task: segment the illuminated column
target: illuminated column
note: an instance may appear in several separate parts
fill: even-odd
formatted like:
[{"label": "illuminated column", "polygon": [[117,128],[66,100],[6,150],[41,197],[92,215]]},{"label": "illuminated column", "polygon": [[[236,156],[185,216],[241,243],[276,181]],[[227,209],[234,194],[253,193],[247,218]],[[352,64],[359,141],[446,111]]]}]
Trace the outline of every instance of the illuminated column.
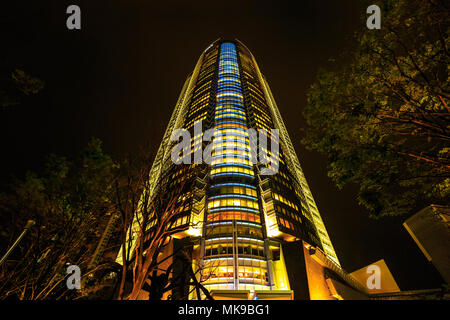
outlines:
[{"label": "illuminated column", "polygon": [[241,83],[238,59],[235,44],[225,42],[220,45],[219,67],[217,79],[216,102],[214,113],[214,132],[211,175],[212,179],[208,199],[207,224],[205,230],[205,245],[203,278],[208,289],[255,290],[270,289],[267,272],[267,263],[264,248],[264,240],[259,207],[254,168],[250,160],[250,149],[246,111]]}]

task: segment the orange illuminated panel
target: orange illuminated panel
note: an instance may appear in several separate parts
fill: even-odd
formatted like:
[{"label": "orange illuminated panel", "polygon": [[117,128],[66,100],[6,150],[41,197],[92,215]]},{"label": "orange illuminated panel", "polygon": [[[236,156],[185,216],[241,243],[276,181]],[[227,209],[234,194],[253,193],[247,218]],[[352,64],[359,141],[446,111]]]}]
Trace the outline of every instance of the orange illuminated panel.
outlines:
[{"label": "orange illuminated panel", "polygon": [[259,214],[255,214],[246,212],[232,211],[228,211],[224,212],[212,213],[208,215],[208,221],[210,222],[228,220],[238,220],[261,223],[259,222],[261,222]]},{"label": "orange illuminated panel", "polygon": [[213,128],[216,130],[221,129],[219,128],[224,128],[228,127],[233,128],[241,128],[246,130],[248,129],[247,126],[246,126],[239,124],[234,123],[232,124],[223,124],[217,125]]}]

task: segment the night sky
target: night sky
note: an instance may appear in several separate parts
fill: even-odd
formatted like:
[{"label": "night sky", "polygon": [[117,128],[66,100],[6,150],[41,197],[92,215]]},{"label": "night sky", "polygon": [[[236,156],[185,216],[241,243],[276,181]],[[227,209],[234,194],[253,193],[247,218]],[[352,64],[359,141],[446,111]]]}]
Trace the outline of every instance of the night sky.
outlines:
[{"label": "night sky", "polygon": [[[46,82],[46,87],[40,94],[18,106],[0,110],[0,135],[2,150],[1,183],[6,183],[12,173],[21,177],[26,170],[40,170],[46,154],[55,153],[70,156],[81,150],[92,136],[100,138],[104,143],[105,151],[115,157],[137,150],[142,143],[149,142],[156,148],[160,141],[185,79],[193,69],[200,53],[217,38],[239,39],[252,51],[271,88],[342,266],[351,272],[384,257],[401,290],[434,288],[440,285],[439,277],[402,226],[405,217],[370,219],[365,209],[358,205],[354,185],[339,191],[327,176],[325,156],[305,150],[300,142],[305,121],[302,116],[307,90],[314,81],[318,68],[327,67],[330,57],[345,62],[352,47],[352,35],[357,30],[367,30],[361,18],[365,16],[365,9],[358,0],[338,1],[297,1],[290,3],[279,1],[167,1],[108,0],[82,1],[44,0],[28,1],[17,0],[0,10],[1,35],[0,58],[2,76],[13,68],[20,68]],[[72,4],[80,5],[82,15],[82,30],[74,31],[66,29],[66,7]]]}]

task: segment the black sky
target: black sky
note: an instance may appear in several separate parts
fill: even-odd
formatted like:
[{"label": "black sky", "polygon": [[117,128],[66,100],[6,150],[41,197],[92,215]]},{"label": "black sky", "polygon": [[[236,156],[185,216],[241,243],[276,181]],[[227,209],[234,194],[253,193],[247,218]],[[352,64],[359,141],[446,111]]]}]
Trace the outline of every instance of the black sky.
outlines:
[{"label": "black sky", "polygon": [[[28,1],[17,0],[5,7],[3,3],[0,15],[1,39],[1,73],[19,67],[46,81],[46,89],[35,98],[19,106],[0,111],[0,136],[3,151],[0,178],[4,183],[11,174],[22,175],[27,169],[40,170],[45,154],[56,153],[70,156],[79,151],[92,136],[102,139],[106,151],[114,156],[137,150],[138,146],[148,140],[157,145],[160,141],[186,76],[191,72],[201,52],[217,38],[238,38],[251,50],[270,85],[331,238],[342,265],[349,272],[384,258],[401,289],[424,289],[440,286],[439,277],[401,225],[405,217],[372,220],[356,200],[356,188],[351,186],[339,191],[327,176],[325,157],[307,150],[299,143],[304,122],[301,114],[306,102],[306,91],[313,82],[318,68],[327,66],[327,60],[336,57],[346,61],[345,51],[351,51],[353,32],[366,28],[361,19],[365,14],[365,9],[358,0],[300,1],[163,1],[111,0],[79,1],[48,0]],[[82,14],[82,28],[79,32],[66,29],[66,7],[71,4],[80,5]]]}]

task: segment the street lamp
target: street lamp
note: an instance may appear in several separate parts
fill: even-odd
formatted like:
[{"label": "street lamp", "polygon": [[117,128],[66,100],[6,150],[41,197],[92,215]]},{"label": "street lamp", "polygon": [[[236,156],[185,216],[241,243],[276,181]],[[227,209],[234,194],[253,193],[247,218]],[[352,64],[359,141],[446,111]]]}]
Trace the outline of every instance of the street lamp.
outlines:
[{"label": "street lamp", "polygon": [[28,220],[26,225],[23,231],[11,247],[2,258],[0,261],[0,266],[5,262],[7,258],[14,249],[19,243],[24,236],[31,227],[35,225],[36,222],[32,220]]}]

